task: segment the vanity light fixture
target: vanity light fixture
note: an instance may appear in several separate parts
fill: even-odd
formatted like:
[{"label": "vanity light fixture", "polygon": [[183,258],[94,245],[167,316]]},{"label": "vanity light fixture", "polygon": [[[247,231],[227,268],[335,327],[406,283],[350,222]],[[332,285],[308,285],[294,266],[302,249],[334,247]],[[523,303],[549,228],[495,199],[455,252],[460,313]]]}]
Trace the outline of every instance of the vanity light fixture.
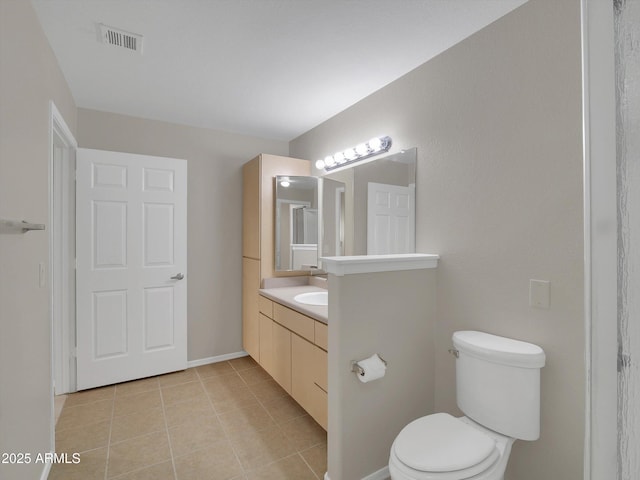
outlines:
[{"label": "vanity light fixture", "polygon": [[388,136],[375,137],[366,142],[325,157],[324,160],[320,159],[315,162],[315,167],[327,171],[335,169],[388,151],[392,144],[392,139]]}]

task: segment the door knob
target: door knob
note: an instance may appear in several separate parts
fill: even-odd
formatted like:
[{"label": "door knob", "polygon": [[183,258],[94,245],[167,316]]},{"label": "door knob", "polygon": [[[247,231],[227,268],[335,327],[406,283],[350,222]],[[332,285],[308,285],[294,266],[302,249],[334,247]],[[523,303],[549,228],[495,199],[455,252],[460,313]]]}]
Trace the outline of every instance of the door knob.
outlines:
[{"label": "door knob", "polygon": [[180,280],[184,279],[184,275],[182,273],[178,273],[178,274],[171,277],[169,278],[176,280]]}]

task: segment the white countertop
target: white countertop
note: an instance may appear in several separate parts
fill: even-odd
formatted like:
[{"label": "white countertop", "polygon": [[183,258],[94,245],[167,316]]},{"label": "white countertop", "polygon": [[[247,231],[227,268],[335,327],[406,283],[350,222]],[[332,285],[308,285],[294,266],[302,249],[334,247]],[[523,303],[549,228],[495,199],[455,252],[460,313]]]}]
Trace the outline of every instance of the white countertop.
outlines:
[{"label": "white countertop", "polygon": [[321,292],[326,290],[316,286],[308,285],[301,285],[299,286],[280,287],[270,288],[264,288],[259,290],[260,294],[276,302],[286,306],[323,323],[328,323],[328,306],[321,306],[302,304],[294,300],[295,296],[301,293],[314,292]]},{"label": "white countertop", "polygon": [[337,276],[341,276],[352,274],[383,272],[409,270],[432,268],[436,268],[440,257],[436,254],[428,254],[412,253],[410,254],[368,255],[348,256],[322,257],[323,267],[329,274],[333,274]]}]

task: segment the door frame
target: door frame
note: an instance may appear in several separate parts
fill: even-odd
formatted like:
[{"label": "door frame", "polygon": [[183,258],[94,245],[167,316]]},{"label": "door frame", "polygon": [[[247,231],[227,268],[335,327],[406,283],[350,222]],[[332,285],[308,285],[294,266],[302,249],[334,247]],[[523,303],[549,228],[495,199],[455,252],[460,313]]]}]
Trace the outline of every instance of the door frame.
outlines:
[{"label": "door frame", "polygon": [[[51,447],[55,446],[55,416],[54,395],[62,393],[67,393],[75,389],[75,380],[68,361],[72,352],[71,340],[75,326],[75,308],[72,291],[75,287],[75,273],[70,267],[70,259],[63,253],[70,240],[71,232],[75,227],[75,218],[71,218],[71,210],[64,211],[65,207],[70,207],[68,198],[61,202],[60,198],[72,188],[73,157],[78,145],[69,127],[54,102],[50,100],[49,117],[49,147],[48,170],[49,208],[49,273],[48,277],[49,287],[49,302],[51,361],[51,383],[50,387],[51,405]],[[53,165],[61,160],[55,160],[54,147],[60,144],[65,151],[62,159],[63,165]],[[54,289],[61,276],[67,279],[59,289]],[[61,167],[65,175],[53,175]],[[67,312],[68,321],[64,321],[61,311]],[[61,236],[55,233],[61,231]]]},{"label": "door frame", "polygon": [[346,201],[346,186],[336,188],[335,193],[335,213],[334,211],[336,228],[335,243],[335,255],[338,256],[345,255],[344,241],[345,233],[343,217],[342,213],[345,208]]},{"label": "door frame", "polygon": [[581,0],[583,123],[584,221],[584,314],[585,336],[585,409],[584,480],[613,479],[617,477],[618,458],[617,415],[617,359],[618,351],[617,328],[617,229],[616,140],[616,112],[613,1]]}]

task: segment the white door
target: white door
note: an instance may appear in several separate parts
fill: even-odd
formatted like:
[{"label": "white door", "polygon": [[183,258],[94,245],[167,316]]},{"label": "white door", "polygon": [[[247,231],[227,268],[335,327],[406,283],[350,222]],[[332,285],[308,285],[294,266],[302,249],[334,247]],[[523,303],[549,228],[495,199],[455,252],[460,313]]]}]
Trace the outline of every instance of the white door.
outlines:
[{"label": "white door", "polygon": [[369,182],[368,187],[367,220],[367,255],[386,254],[415,253],[415,187],[411,185],[407,187]]},{"label": "white door", "polygon": [[187,162],[183,160],[86,149],[77,149],[76,225],[77,246],[77,386],[79,390],[185,369],[187,364],[187,258],[186,254],[187,226]]}]

